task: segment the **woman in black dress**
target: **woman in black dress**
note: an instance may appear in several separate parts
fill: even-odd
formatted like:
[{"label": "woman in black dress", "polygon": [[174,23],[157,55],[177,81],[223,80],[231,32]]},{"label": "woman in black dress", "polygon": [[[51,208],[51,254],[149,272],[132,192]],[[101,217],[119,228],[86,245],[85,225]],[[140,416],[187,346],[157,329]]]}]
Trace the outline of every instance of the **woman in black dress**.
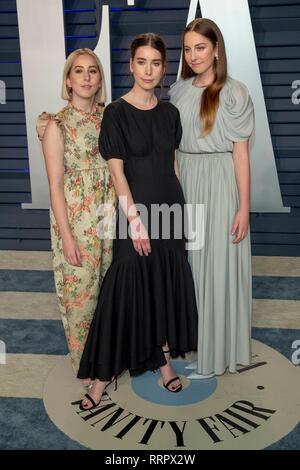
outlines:
[{"label": "woman in black dress", "polygon": [[[107,160],[120,205],[126,217],[131,237],[124,238],[118,228],[114,245],[113,261],[104,279],[78,373],[78,378],[91,377],[95,379],[93,387],[80,404],[81,409],[88,410],[98,405],[106,386],[126,368],[133,375],[149,370],[160,369],[164,386],[171,392],[179,392],[183,387],[170,362],[170,357],[176,357],[197,348],[197,312],[192,274],[186,256],[183,223],[184,197],[178,178],[175,156],[182,134],[179,112],[172,104],[157,99],[154,90],[163,78],[166,66],[166,51],[162,38],[151,33],[138,36],[132,43],[130,69],[134,78],[133,88],[123,97],[107,106],[104,113],[99,141],[101,155]],[[181,217],[171,216],[168,228],[158,223],[157,210],[161,204],[163,210],[175,208],[175,213],[181,212]]]}]

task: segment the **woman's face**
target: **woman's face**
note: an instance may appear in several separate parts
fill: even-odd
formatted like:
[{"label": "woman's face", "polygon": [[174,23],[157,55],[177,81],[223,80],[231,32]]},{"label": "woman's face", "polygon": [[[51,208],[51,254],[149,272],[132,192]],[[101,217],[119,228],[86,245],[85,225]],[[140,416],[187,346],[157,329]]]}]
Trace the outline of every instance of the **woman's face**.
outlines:
[{"label": "woman's face", "polygon": [[190,31],[185,34],[184,39],[184,53],[185,59],[188,65],[196,75],[201,74],[206,72],[212,69],[215,58],[217,55],[217,46],[214,46],[212,42],[209,39],[202,35],[193,31]]},{"label": "woman's face", "polygon": [[96,62],[94,58],[87,54],[85,55],[80,55],[75,59],[71,68],[69,76],[67,79],[67,86],[72,88],[73,98],[76,96],[82,98],[90,98],[94,96],[98,91],[101,86],[102,78]]},{"label": "woman's face", "polygon": [[149,46],[141,46],[136,50],[134,58],[130,60],[130,70],[133,74],[136,85],[137,83],[143,90],[151,90],[155,88],[159,83],[164,72],[164,65],[162,60],[161,53],[157,50]]}]

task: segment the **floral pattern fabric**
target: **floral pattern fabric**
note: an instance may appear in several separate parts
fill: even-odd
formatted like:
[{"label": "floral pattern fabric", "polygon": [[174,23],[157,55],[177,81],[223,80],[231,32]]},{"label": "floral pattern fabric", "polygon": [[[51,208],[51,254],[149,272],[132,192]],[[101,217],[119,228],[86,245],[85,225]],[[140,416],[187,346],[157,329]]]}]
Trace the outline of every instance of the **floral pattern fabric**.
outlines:
[{"label": "floral pattern fabric", "polygon": [[[99,105],[94,113],[85,113],[70,104],[56,115],[48,115],[43,112],[38,121],[38,129],[41,138],[46,123],[49,119],[53,119],[58,123],[64,138],[64,190],[70,227],[81,253],[81,267],[73,266],[67,263],[63,255],[62,242],[53,212],[50,208],[51,236],[55,282],[59,305],[74,371],[77,372],[90,325],[95,309],[101,284],[105,274],[112,260],[112,241],[114,218],[114,209],[116,205],[116,196],[106,161],[99,155],[98,140],[103,110]],[[101,223],[104,217],[106,224]],[[101,224],[101,233],[98,231]]]}]

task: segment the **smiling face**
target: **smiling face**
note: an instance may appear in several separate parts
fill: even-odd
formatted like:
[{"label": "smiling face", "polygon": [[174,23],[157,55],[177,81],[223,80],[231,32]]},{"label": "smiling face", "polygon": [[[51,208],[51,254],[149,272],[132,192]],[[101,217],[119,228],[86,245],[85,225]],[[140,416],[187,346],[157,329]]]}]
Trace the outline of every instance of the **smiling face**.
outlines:
[{"label": "smiling face", "polygon": [[93,57],[87,54],[81,54],[75,59],[73,63],[68,77],[66,81],[68,87],[72,89],[72,93],[73,99],[76,97],[87,99],[89,99],[95,95],[98,91],[101,85],[102,78],[99,69],[95,60]]},{"label": "smiling face", "polygon": [[201,74],[213,71],[213,65],[216,57],[218,53],[217,47],[207,38],[199,33],[192,31],[190,31],[185,34],[184,39],[184,53],[185,61],[195,74]]},{"label": "smiling face", "polygon": [[162,59],[161,53],[156,49],[150,46],[141,46],[136,49],[134,57],[130,61],[130,70],[133,74],[135,82],[138,86],[144,90],[151,90],[155,88],[159,83],[161,79],[164,72],[165,66]]}]

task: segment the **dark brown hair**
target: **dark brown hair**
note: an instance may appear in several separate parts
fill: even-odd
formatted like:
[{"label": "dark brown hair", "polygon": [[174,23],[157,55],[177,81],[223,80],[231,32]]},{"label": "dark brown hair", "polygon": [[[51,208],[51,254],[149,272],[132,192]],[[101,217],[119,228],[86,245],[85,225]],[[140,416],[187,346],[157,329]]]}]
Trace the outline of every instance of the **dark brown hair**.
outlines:
[{"label": "dark brown hair", "polygon": [[[219,105],[219,98],[220,92],[226,82],[227,76],[227,61],[224,41],[223,36],[218,26],[211,20],[204,18],[197,18],[188,24],[183,35],[183,48],[184,46],[184,37],[187,32],[195,32],[204,36],[211,42],[214,47],[218,46],[218,59],[215,59],[213,66],[215,78],[212,84],[205,89],[202,95],[200,110],[200,118],[202,125],[202,136],[209,134],[213,128]],[[185,57],[183,52],[181,78],[186,79],[196,75],[186,62]]]},{"label": "dark brown hair", "polygon": [[159,51],[161,55],[163,64],[164,66],[166,63],[166,47],[162,38],[159,36],[153,33],[144,33],[134,38],[131,44],[130,50],[131,54],[131,59],[134,59],[136,52],[139,47],[145,46],[149,46]]}]

